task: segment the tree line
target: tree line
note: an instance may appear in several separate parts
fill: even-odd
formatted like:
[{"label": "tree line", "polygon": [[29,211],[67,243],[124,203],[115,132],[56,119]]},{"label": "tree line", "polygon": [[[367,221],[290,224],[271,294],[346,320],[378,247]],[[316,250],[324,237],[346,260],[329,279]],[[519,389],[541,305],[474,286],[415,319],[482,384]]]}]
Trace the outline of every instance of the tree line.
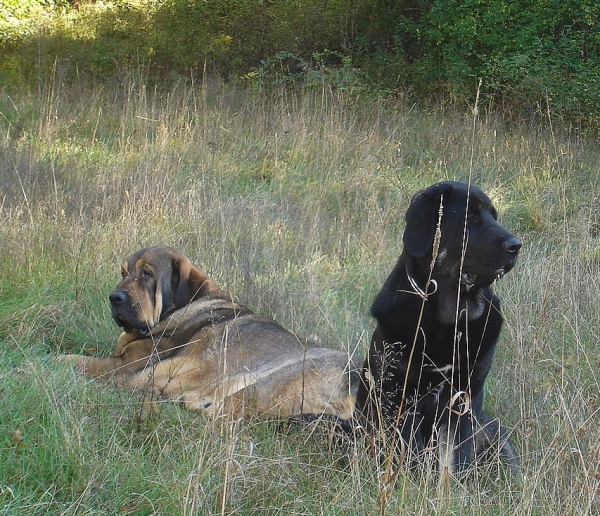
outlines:
[{"label": "tree line", "polygon": [[156,79],[178,74],[199,76],[208,71],[230,80],[295,82],[319,75],[340,86],[388,94],[407,92],[422,98],[473,99],[476,93],[515,114],[548,109],[575,122],[597,125],[600,111],[600,2],[593,0],[123,0],[95,4],[94,0],[0,0],[0,50],[6,57],[0,61],[0,78],[13,82],[36,78],[59,64],[66,75],[75,70],[102,78],[113,77],[128,67],[143,66],[149,76]]}]

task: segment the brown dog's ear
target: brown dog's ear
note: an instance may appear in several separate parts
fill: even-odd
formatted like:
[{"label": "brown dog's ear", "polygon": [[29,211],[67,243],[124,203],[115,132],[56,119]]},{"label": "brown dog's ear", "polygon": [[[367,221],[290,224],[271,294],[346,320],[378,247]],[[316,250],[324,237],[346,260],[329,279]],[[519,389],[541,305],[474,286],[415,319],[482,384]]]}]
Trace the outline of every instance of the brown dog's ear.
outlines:
[{"label": "brown dog's ear", "polygon": [[192,265],[188,258],[183,257],[173,260],[172,288],[173,290],[173,302],[176,309],[180,308],[185,306],[195,299],[206,296],[223,296],[222,292],[211,278],[198,268]]},{"label": "brown dog's ear", "polygon": [[403,242],[405,246],[413,256],[420,258],[425,256],[432,248],[436,229],[439,219],[439,210],[441,198],[445,190],[440,187],[439,183],[415,194],[406,213],[406,225],[403,237]]}]

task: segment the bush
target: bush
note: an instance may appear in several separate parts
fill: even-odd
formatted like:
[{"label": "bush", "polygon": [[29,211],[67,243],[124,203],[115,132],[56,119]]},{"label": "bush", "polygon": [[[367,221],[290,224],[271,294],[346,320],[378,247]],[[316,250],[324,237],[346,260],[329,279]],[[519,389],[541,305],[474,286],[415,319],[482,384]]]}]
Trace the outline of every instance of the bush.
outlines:
[{"label": "bush", "polygon": [[41,1],[37,0],[0,0],[0,43],[4,44],[21,40],[33,34],[40,22],[44,19],[45,11]]},{"label": "bush", "polygon": [[411,81],[428,94],[442,87],[445,91],[463,92],[463,96],[473,95],[481,78],[484,93],[495,100],[509,101],[513,109],[535,109],[537,105],[547,106],[574,119],[595,120],[600,114],[600,37],[596,20],[600,19],[600,4],[595,0],[547,0],[540,2],[496,0],[485,2],[478,0],[421,0],[413,3],[413,9],[396,10],[393,23],[386,22],[387,34],[382,39],[398,60],[409,60],[413,74]]},{"label": "bush", "polygon": [[260,65],[261,61],[281,52],[310,52],[325,49],[339,50],[348,38],[353,12],[346,0],[329,1],[315,0],[303,2],[240,0],[209,0],[205,1],[167,0],[158,9],[154,20],[156,59],[163,67],[175,66],[177,70],[203,69],[206,64],[224,75],[236,74],[241,75]]},{"label": "bush", "polygon": [[265,71],[271,64],[281,62],[281,56],[291,56],[308,70],[323,70],[319,56],[325,54],[329,77],[337,65],[343,81],[360,69],[360,80],[378,93],[415,92],[424,99],[449,98],[472,102],[481,80],[483,100],[521,118],[552,113],[571,123],[597,125],[600,118],[600,32],[595,21],[600,18],[600,3],[595,0],[545,0],[533,3],[528,0],[410,0],[402,3],[385,0],[308,0],[303,2],[248,0],[123,0],[94,4],[78,2],[78,9],[70,9],[67,0],[0,0],[0,80],[9,84],[38,81],[59,71],[61,80],[89,74],[98,79],[121,78],[135,69],[156,80],[175,75],[201,75],[205,70],[233,80],[255,71]]},{"label": "bush", "polygon": [[[259,65],[262,61],[281,52],[299,53],[304,56],[327,49],[338,52],[351,40],[351,28],[355,10],[347,0],[313,0],[305,2],[238,0],[147,0],[117,1],[95,4],[81,3],[75,11],[65,7],[65,15],[54,17],[52,23],[33,23],[56,12],[51,3],[44,11],[37,0],[27,0],[28,9],[20,4],[3,13],[7,20],[19,20],[23,28],[0,21],[0,45],[14,61],[14,66],[0,65],[0,72],[11,82],[46,76],[59,65],[66,77],[89,73],[97,78],[105,79],[142,64],[154,77],[163,77],[173,72],[189,75],[190,71],[201,74],[205,68],[227,77],[240,77]],[[7,44],[18,40],[18,46]]]}]

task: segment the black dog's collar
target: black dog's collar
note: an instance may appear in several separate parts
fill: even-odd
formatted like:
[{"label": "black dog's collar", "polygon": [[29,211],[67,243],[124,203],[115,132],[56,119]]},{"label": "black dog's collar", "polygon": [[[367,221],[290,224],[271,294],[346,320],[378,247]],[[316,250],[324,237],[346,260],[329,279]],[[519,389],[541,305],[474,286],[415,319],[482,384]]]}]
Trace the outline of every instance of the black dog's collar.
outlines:
[{"label": "black dog's collar", "polygon": [[427,292],[420,288],[415,279],[411,276],[407,269],[406,274],[408,279],[414,292],[409,292],[415,294],[422,298],[422,299],[427,300],[428,296],[432,295],[436,292],[438,287],[436,279],[429,279],[425,287],[428,291],[430,285],[433,285],[433,289],[431,292]]}]

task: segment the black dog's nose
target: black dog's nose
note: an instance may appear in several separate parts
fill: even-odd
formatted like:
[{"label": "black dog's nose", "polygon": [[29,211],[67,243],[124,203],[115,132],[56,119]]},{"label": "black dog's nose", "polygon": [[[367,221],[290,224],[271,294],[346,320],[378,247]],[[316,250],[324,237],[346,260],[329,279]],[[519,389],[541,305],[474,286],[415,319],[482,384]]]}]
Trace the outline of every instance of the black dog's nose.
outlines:
[{"label": "black dog's nose", "polygon": [[127,295],[124,291],[120,290],[116,290],[110,293],[109,297],[110,303],[114,305],[117,305],[125,303],[127,299]]},{"label": "black dog's nose", "polygon": [[512,236],[508,238],[507,238],[504,243],[504,247],[508,250],[508,252],[512,254],[516,254],[521,248],[522,246],[522,242],[516,237]]}]

